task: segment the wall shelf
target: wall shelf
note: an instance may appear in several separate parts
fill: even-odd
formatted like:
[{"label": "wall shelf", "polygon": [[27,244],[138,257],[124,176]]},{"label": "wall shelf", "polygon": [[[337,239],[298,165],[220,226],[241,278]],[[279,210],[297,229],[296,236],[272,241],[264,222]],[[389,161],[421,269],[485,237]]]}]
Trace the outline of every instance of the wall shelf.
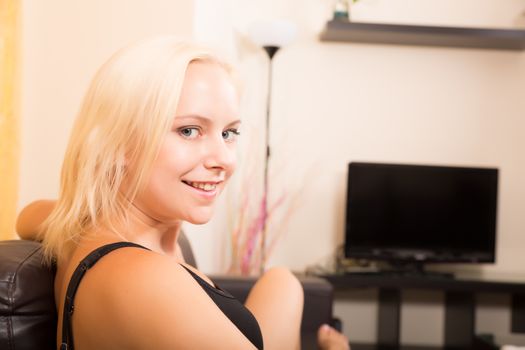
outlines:
[{"label": "wall shelf", "polygon": [[330,20],[320,36],[321,41],[330,41],[387,44],[450,47],[473,48],[505,50],[525,50],[525,29],[505,29],[431,26],[369,23],[340,20]]}]

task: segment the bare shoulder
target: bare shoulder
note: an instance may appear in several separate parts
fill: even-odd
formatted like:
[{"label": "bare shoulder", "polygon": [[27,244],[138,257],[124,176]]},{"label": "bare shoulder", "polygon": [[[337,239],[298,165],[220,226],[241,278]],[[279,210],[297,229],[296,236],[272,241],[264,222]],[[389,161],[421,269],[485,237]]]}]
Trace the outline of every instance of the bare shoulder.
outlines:
[{"label": "bare shoulder", "polygon": [[172,258],[146,250],[135,248],[126,248],[115,251],[102,258],[85,276],[77,293],[75,312],[73,320],[76,343],[85,344],[85,348],[98,348],[170,349],[177,348],[206,349],[212,348],[218,344],[224,344],[227,349],[249,349],[254,347],[216,306],[189,273]]},{"label": "bare shoulder", "polygon": [[19,212],[16,223],[16,230],[18,234],[22,239],[31,240],[37,240],[41,225],[49,215],[54,208],[56,203],[56,200],[36,200],[27,205]]}]

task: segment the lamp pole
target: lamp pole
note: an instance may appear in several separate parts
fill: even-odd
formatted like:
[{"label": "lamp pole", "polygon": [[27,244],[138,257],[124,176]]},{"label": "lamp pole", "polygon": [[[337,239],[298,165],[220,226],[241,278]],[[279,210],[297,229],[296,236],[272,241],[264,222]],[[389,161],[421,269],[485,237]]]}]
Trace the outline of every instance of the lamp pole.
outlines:
[{"label": "lamp pole", "polygon": [[[259,242],[255,241],[254,245],[259,244],[260,252],[260,262],[259,269],[261,273],[263,272],[267,261],[267,235],[268,227],[267,223],[269,214],[268,211],[268,201],[270,185],[269,182],[269,166],[271,153],[270,146],[270,133],[272,86],[272,61],[275,54],[294,39],[296,32],[296,27],[292,22],[285,20],[271,20],[255,22],[249,27],[249,35],[254,43],[259,47],[264,49],[268,57],[268,83],[267,94],[266,117],[265,153],[263,193],[262,199],[260,203],[259,214],[256,219],[262,221],[258,226],[261,238]],[[250,248],[255,248],[252,244]],[[254,251],[250,249],[250,252]]]},{"label": "lamp pole", "polygon": [[268,84],[267,95],[266,118],[265,152],[265,156],[263,186],[262,218],[261,240],[260,245],[261,257],[260,272],[263,274],[266,263],[266,240],[267,230],[268,208],[269,182],[268,174],[269,172],[269,164],[271,152],[270,149],[270,120],[271,112],[272,78],[272,66],[273,58],[279,49],[279,46],[263,46],[263,47],[269,58],[268,65]]}]

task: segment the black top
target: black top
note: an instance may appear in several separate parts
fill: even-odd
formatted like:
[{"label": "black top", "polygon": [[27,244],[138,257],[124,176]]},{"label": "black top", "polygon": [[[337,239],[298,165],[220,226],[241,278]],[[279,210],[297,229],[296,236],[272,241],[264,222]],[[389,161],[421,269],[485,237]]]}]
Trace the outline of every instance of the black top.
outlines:
[{"label": "black top", "polygon": [[216,285],[214,287],[186,267],[181,265],[191,274],[213,301],[228,318],[259,350],[263,350],[263,340],[259,325],[252,313],[241,303],[233,296]]},{"label": "black top", "polygon": [[[230,294],[216,286],[212,286],[186,267],[181,265],[187,270],[219,308],[230,320],[259,350],[263,350],[263,340],[259,325],[255,318],[247,308]],[[74,309],[74,298],[80,282],[87,270],[93,266],[100,258],[116,249],[124,247],[135,247],[149,250],[149,249],[137,244],[129,242],[118,242],[99,247],[91,253],[79,263],[73,274],[67,289],[64,307],[63,316],[62,335],[61,350],[70,350],[74,349],[74,345],[71,319]]]}]

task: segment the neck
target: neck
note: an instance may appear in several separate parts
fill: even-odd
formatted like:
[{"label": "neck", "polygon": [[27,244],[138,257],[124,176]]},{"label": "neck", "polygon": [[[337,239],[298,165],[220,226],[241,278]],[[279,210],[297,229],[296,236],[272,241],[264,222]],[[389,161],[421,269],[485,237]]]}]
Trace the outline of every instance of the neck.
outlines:
[{"label": "neck", "polygon": [[182,220],[175,220],[168,222],[164,222],[154,218],[147,214],[133,203],[128,201],[126,213],[126,221],[116,225],[114,232],[104,230],[103,236],[110,235],[114,238],[122,239],[123,238],[131,242],[139,244],[161,254],[172,255],[176,253],[177,240],[181,229]]}]

